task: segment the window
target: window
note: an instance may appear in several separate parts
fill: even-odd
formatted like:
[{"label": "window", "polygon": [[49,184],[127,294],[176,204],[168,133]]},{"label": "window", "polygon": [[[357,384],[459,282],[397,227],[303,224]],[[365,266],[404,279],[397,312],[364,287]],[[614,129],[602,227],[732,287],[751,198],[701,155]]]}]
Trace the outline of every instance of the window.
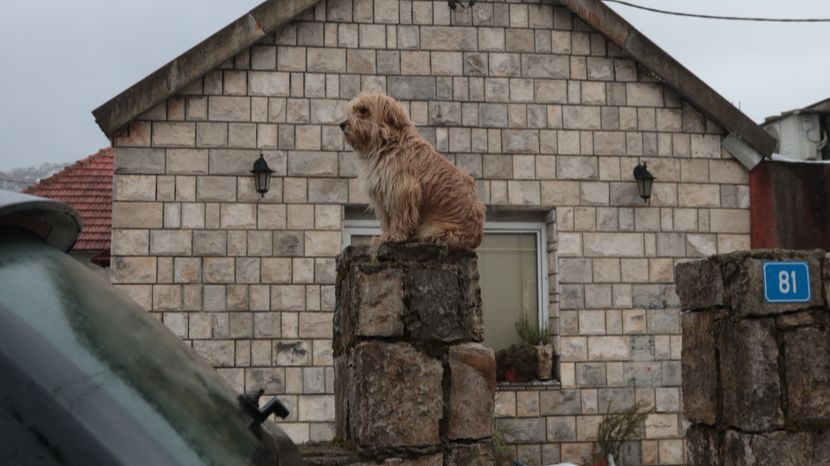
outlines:
[{"label": "window", "polygon": [[[477,250],[479,258],[480,283],[482,295],[486,345],[495,350],[506,348],[519,341],[514,325],[523,314],[537,325],[548,322],[548,291],[545,224],[541,222],[486,222],[484,240]],[[356,244],[368,244],[372,237],[380,234],[379,222],[375,220],[346,220],[343,245]]]}]

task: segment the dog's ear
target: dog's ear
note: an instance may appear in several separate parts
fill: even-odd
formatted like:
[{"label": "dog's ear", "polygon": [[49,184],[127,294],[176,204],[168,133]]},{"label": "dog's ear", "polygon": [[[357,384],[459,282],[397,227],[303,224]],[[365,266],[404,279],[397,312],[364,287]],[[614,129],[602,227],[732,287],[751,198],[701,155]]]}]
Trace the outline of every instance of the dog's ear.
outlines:
[{"label": "dog's ear", "polygon": [[407,118],[400,104],[390,99],[384,101],[382,108],[383,113],[382,120],[388,126],[395,129],[402,129],[406,124]]}]

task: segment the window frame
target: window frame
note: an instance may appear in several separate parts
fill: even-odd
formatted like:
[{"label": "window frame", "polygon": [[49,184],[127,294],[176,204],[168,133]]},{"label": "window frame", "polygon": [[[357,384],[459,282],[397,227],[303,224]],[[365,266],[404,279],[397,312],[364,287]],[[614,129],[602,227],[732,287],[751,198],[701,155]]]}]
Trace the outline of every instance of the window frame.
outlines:
[{"label": "window frame", "polygon": [[[543,222],[520,222],[486,221],[484,227],[484,233],[533,233],[536,237],[537,260],[538,306],[538,325],[547,327],[549,335],[554,336],[551,332],[550,317],[550,302],[547,239],[547,225]],[[342,238],[343,247],[350,245],[353,236],[377,236],[381,233],[379,220],[371,219],[346,219],[344,223]]]}]

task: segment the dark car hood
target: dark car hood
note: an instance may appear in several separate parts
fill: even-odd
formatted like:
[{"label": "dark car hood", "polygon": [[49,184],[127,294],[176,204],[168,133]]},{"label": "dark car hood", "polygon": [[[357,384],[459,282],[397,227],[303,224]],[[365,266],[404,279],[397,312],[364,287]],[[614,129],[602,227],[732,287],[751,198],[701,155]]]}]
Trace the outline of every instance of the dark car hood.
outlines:
[{"label": "dark car hood", "polygon": [[128,299],[96,273],[28,233],[0,230],[0,374],[17,374],[0,383],[0,421],[15,422],[35,440],[45,439],[44,451],[64,460],[54,464],[101,464],[148,465],[173,464],[214,465],[274,465],[278,461],[269,445],[274,439],[261,431],[248,429],[251,417],[238,406],[235,393],[222,378],[155,318]]}]

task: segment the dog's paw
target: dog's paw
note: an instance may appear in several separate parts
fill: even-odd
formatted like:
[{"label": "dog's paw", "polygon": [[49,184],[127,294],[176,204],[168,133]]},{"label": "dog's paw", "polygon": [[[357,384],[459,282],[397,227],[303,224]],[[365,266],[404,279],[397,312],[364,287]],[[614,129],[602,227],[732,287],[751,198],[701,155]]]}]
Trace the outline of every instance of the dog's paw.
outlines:
[{"label": "dog's paw", "polygon": [[376,246],[382,243],[401,243],[406,242],[408,238],[404,235],[399,235],[385,233],[378,237],[373,237],[372,244]]}]

